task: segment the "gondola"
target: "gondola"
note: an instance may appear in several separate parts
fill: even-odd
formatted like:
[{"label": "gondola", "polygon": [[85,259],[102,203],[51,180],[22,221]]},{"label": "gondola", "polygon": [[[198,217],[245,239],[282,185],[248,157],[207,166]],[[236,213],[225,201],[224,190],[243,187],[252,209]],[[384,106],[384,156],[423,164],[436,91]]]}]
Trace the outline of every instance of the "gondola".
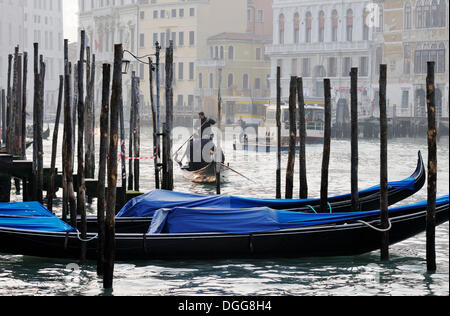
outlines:
[{"label": "gondola", "polygon": [[[202,164],[201,168],[194,168],[184,167],[180,164],[179,164],[185,178],[189,181],[193,183],[202,184],[212,184],[216,183],[216,163],[206,163]],[[224,181],[225,174],[227,170],[224,166],[220,165],[221,181]]]},{"label": "gondola", "polygon": [[[380,211],[334,214],[313,214],[274,210],[266,208],[247,209],[175,208],[159,210],[150,225],[129,233],[116,233],[115,259],[123,262],[140,260],[213,259],[253,258],[286,258],[348,256],[360,255],[379,249],[381,237],[380,230]],[[20,209],[10,210],[4,207],[0,210],[0,252],[10,254],[65,259],[79,259],[81,242],[78,232],[44,209],[38,209],[36,204],[28,209]],[[425,231],[427,202],[389,209],[389,245],[398,243]],[[436,220],[437,226],[449,220],[449,199],[447,195],[436,200]],[[89,232],[87,244],[87,257],[92,260],[96,259],[97,243],[95,232]],[[118,232],[121,222],[117,222]]]},{"label": "gondola", "polygon": [[[47,140],[50,136],[51,131],[49,126],[46,128],[48,129],[43,132],[42,137],[43,140]],[[33,132],[33,128],[30,126],[28,126],[27,129],[27,137],[29,138],[33,138],[34,136]]]},{"label": "gondola", "polygon": [[[129,201],[118,215],[118,218],[123,218],[152,217],[155,211],[162,208],[173,207],[221,207],[238,208],[269,207],[273,209],[306,212],[330,213],[348,212],[351,208],[351,194],[342,195],[329,198],[329,207],[325,210],[320,210],[320,199],[296,200],[282,200],[245,198],[233,196],[202,195],[156,190]],[[411,176],[401,181],[388,183],[388,199],[389,205],[393,205],[411,196],[423,188],[425,181],[425,168],[421,153],[419,151],[418,158],[417,168]],[[360,211],[368,211],[375,210],[380,208],[380,190],[378,185],[373,187],[359,192],[360,200]]]}]

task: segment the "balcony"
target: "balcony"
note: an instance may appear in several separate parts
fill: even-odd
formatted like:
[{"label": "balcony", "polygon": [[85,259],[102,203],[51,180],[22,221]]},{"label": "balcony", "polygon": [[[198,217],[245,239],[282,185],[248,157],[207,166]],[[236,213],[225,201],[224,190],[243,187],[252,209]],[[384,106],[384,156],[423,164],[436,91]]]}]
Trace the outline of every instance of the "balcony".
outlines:
[{"label": "balcony", "polygon": [[204,59],[206,60],[201,60],[197,61],[197,67],[216,68],[223,68],[226,66],[226,62],[225,60],[213,59]]},{"label": "balcony", "polygon": [[370,41],[358,41],[348,42],[344,42],[322,42],[290,44],[279,44],[266,46],[266,54],[269,55],[273,54],[280,55],[288,55],[292,53],[304,52],[307,53],[323,53],[329,51],[331,52],[336,51],[366,51],[370,49]]}]

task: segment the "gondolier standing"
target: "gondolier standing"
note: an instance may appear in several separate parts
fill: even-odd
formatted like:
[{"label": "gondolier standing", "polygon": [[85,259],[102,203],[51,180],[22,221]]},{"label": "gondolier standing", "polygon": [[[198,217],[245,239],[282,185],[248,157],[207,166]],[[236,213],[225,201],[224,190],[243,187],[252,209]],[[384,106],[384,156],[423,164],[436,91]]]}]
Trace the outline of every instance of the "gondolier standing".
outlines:
[{"label": "gondolier standing", "polygon": [[200,112],[199,115],[199,117],[201,121],[201,134],[200,134],[202,139],[204,138],[209,139],[212,132],[211,127],[215,125],[216,123],[216,121],[212,119],[206,117],[204,112]]}]

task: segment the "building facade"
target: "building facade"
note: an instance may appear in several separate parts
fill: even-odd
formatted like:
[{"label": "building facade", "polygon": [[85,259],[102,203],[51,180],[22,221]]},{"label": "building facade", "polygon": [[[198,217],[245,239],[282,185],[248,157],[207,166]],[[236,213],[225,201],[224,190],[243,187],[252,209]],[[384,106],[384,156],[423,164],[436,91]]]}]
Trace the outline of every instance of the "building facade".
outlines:
[{"label": "building facade", "polygon": [[[448,63],[449,57],[449,19],[448,15],[449,5],[449,0],[400,0],[396,1],[384,1],[384,32],[377,35],[376,44],[382,52],[382,61],[388,65],[388,104],[391,111],[395,111],[397,117],[426,117],[426,83],[427,61],[435,61],[436,100],[437,116],[449,117],[448,99],[449,93],[449,67]],[[378,74],[374,73],[374,85],[377,90]]]},{"label": "building facade", "polygon": [[[96,0],[79,0],[79,31],[84,30],[86,33],[86,45],[91,48],[91,53],[96,55],[97,74],[101,74],[101,68],[103,63],[112,63],[114,59],[114,44],[123,44],[124,54],[124,59],[130,60],[130,68],[128,73],[124,75],[123,79],[125,88],[123,98],[126,109],[131,102],[130,95],[132,71],[139,71],[139,63],[133,58],[131,54],[138,56],[139,53],[137,44],[139,29],[138,17],[139,11],[139,3],[135,0],[108,1]],[[98,105],[101,95],[101,85],[102,79],[100,75],[96,75],[96,84],[95,97]]]},{"label": "building facade", "polygon": [[266,45],[271,43],[271,36],[258,35],[251,33],[221,33],[208,38],[207,47],[209,58],[198,61],[198,76],[196,93],[199,97],[204,110],[210,115],[217,116],[217,102],[219,83],[221,81],[220,85],[224,111],[227,123],[234,123],[241,118],[251,120],[253,116],[262,116],[257,109],[243,110],[247,107],[251,107],[258,102],[264,104],[269,103],[270,93],[268,82],[270,75],[270,62],[264,54]]},{"label": "building facade", "polygon": [[[21,52],[25,51],[28,52],[28,67],[29,71],[28,78],[28,88],[33,86],[32,66],[33,64],[33,43],[39,43],[39,54],[43,55],[46,66],[45,91],[44,99],[45,113],[46,117],[56,110],[59,85],[59,75],[63,73],[63,19],[62,0],[20,0],[16,1],[0,1],[0,86],[6,86],[7,74],[7,64],[8,54],[14,53],[14,47],[19,46]],[[33,100],[33,90],[29,88],[27,99]]]},{"label": "building facade", "polygon": [[[196,93],[199,79],[198,61],[209,58],[209,51],[207,45],[208,38],[221,32],[225,29],[231,32],[245,32],[247,28],[247,0],[203,0],[181,1],[165,0],[151,1],[141,0],[139,16],[139,37],[138,42],[139,52],[141,56],[155,53],[155,43],[159,42],[161,46],[161,105],[165,104],[165,88],[164,60],[165,50],[170,44],[171,40],[174,45],[174,106],[175,112],[184,112],[192,119],[192,114],[201,109],[200,95]],[[139,73],[143,85],[148,88],[148,72],[144,66]],[[148,89],[142,89],[147,103],[150,98]]]},{"label": "building facade", "polygon": [[288,100],[290,76],[299,76],[304,78],[304,92],[307,97],[323,97],[323,78],[331,78],[332,94],[336,107],[334,109],[342,113],[341,117],[348,117],[350,100],[350,79],[349,74],[352,67],[358,67],[359,71],[358,91],[360,115],[372,116],[374,94],[372,88],[372,78],[371,74],[375,69],[376,55],[374,47],[374,34],[383,31],[378,23],[382,18],[382,11],[378,12],[374,10],[372,1],[362,0],[333,1],[327,0],[305,1],[274,0],[273,9],[274,20],[273,27],[273,44],[267,47],[266,54],[271,58],[271,94],[274,99],[276,95],[276,82],[277,66],[281,67],[282,99]]}]

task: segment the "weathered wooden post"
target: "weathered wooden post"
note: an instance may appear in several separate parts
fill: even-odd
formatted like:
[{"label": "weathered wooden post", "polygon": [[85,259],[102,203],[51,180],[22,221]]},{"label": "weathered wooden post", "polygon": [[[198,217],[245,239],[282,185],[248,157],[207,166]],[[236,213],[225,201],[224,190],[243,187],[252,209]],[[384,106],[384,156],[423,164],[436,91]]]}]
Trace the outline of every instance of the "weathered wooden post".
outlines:
[{"label": "weathered wooden post", "polygon": [[1,120],[2,124],[1,133],[1,138],[0,143],[2,144],[6,144],[6,94],[4,89],[2,89],[1,92]]},{"label": "weathered wooden post", "polygon": [[305,104],[303,90],[303,79],[298,77],[297,81],[298,99],[299,119],[300,145],[299,143],[300,155],[299,159],[300,163],[300,168],[299,172],[300,176],[300,199],[308,199],[308,187],[306,165],[306,141],[307,137],[306,130],[306,123]]},{"label": "weathered wooden post", "polygon": [[218,146],[215,155],[215,160],[216,182],[216,194],[219,195],[221,194],[221,179],[222,157],[222,150],[221,146],[222,136],[222,128],[221,130],[222,124],[222,98],[221,94],[222,76],[222,68],[219,69],[218,98],[218,126],[219,132],[217,138],[217,142]]},{"label": "weathered wooden post", "polygon": [[360,207],[359,202],[358,177],[358,135],[359,131],[358,126],[358,68],[352,68],[350,73],[351,81],[351,185],[352,207],[352,211],[355,212],[359,211]]},{"label": "weathered wooden post", "polygon": [[52,148],[51,165],[50,176],[49,189],[47,193],[47,206],[48,210],[53,211],[53,200],[55,193],[55,185],[56,163],[56,159],[58,139],[59,127],[60,118],[62,106],[63,91],[64,85],[64,77],[60,75],[60,81],[58,98],[58,102],[56,116],[54,129],[52,143]]},{"label": "weathered wooden post", "polygon": [[437,180],[437,140],[436,119],[435,96],[435,62],[427,62],[427,76],[426,80],[427,90],[427,103],[428,125],[428,135],[427,139],[428,145],[428,176],[427,195],[428,199],[426,221],[426,249],[427,271],[431,273],[435,272],[437,268],[436,260],[435,241],[435,232],[436,220],[435,216],[436,210]]},{"label": "weathered wooden post", "polygon": [[[387,229],[389,225],[388,202],[388,139],[387,104],[386,100],[387,93],[387,65],[380,65],[379,90],[380,114],[380,146],[381,144],[380,153],[380,200],[381,220],[383,229]],[[389,232],[382,232],[381,245],[381,260],[385,261],[389,260]]]},{"label": "weathered wooden post", "polygon": [[68,60],[68,40],[64,39],[65,73],[64,96],[65,94],[64,103],[64,128],[65,140],[63,148],[64,166],[64,173],[66,193],[64,195],[66,196],[68,207],[68,211],[70,215],[70,224],[72,227],[77,228],[77,211],[76,200],[73,181],[73,151],[74,147],[72,146],[73,132],[73,127],[71,103],[72,103],[71,94],[71,64]]},{"label": "weathered wooden post", "polygon": [[292,199],[293,197],[294,176],[295,162],[296,149],[297,139],[297,116],[296,112],[297,92],[297,78],[294,76],[292,76],[290,82],[289,108],[289,124],[290,128],[289,137],[289,149],[287,170],[286,177],[286,194],[285,192],[286,199]]},{"label": "weathered wooden post", "polygon": [[153,130],[153,154],[155,173],[155,187],[158,191],[160,188],[159,165],[160,143],[160,138],[158,135],[158,130],[157,113],[154,100],[153,87],[153,74],[154,68],[151,57],[149,59],[149,74],[150,94],[150,98],[152,114]]},{"label": "weathered wooden post", "polygon": [[113,285],[113,279],[115,255],[115,215],[116,203],[117,181],[117,160],[118,138],[118,119],[122,93],[122,69],[123,51],[122,46],[121,44],[115,45],[113,77],[110,114],[109,157],[108,164],[108,180],[107,203],[105,227],[105,263],[103,284],[105,289],[112,289]]},{"label": "weathered wooden post", "polygon": [[44,113],[44,109],[45,99],[44,101],[45,93],[45,87],[46,65],[44,62],[43,55],[40,55],[40,72],[39,76],[41,93],[40,94],[38,114],[38,122],[37,147],[38,151],[37,155],[38,159],[38,201],[43,205],[43,191],[44,173],[43,175],[44,168],[44,164],[43,157],[44,159],[43,136]]},{"label": "weathered wooden post", "polygon": [[173,114],[173,41],[170,41],[170,46],[166,50],[166,62],[165,66],[166,70],[166,130],[165,130],[167,141],[167,183],[166,189],[170,191],[174,190],[173,157],[172,152],[172,148]]},{"label": "weathered wooden post", "polygon": [[134,114],[135,106],[135,86],[134,88],[135,82],[135,73],[133,70],[131,78],[131,98],[130,113],[129,126],[130,124],[129,133],[129,165],[128,186],[128,190],[131,191],[133,190],[134,180],[134,170],[133,166],[134,154],[133,148],[134,144],[134,139],[135,117],[135,112]]},{"label": "weathered wooden post", "polygon": [[[33,198],[34,200],[42,203],[43,198],[42,193],[42,188],[40,176],[40,160],[39,156],[40,152],[40,145],[39,143],[42,138],[39,139],[39,135],[42,135],[42,128],[40,120],[41,104],[41,94],[43,94],[42,88],[41,75],[39,72],[39,44],[34,42],[34,91],[33,114],[33,182]],[[41,67],[41,73],[43,70]]]},{"label": "weathered wooden post", "polygon": [[276,198],[281,200],[281,68],[277,66],[277,111],[276,115],[277,127],[277,161],[276,182]]},{"label": "weathered wooden post", "polygon": [[122,185],[120,193],[121,197],[121,202],[123,205],[126,201],[127,178],[126,165],[126,152],[125,133],[124,118],[123,97],[121,96],[119,113],[120,127],[120,131],[121,153],[121,181]]},{"label": "weathered wooden post", "polygon": [[139,193],[140,187],[140,94],[139,92],[140,80],[137,76],[134,79],[135,83],[134,84],[134,117],[135,115],[134,122],[134,129],[133,133],[134,133],[133,137],[134,145],[133,143],[134,151],[134,191]]},{"label": "weathered wooden post", "polygon": [[328,209],[328,175],[330,158],[331,142],[331,90],[330,79],[324,79],[325,110],[325,127],[323,155],[321,183],[321,204],[320,202],[321,211],[324,212]]},{"label": "weathered wooden post", "polygon": [[107,150],[109,131],[108,132],[109,122],[108,123],[109,115],[109,97],[111,74],[111,66],[108,64],[103,64],[103,74],[102,97],[102,104],[100,120],[100,141],[98,185],[97,190],[98,194],[97,207],[98,243],[97,271],[98,275],[103,275],[105,262],[105,204],[106,200],[105,191],[106,163],[107,165]]},{"label": "weathered wooden post", "polygon": [[7,152],[10,152],[10,144],[11,126],[10,122],[11,118],[11,110],[12,104],[11,106],[12,90],[11,85],[12,65],[13,57],[10,53],[10,55],[8,55],[8,68],[7,89],[7,97],[6,101],[7,103],[6,108],[7,106],[6,113],[6,125],[5,129],[6,131],[5,136],[5,140]]},{"label": "weathered wooden post", "polygon": [[[86,189],[85,184],[84,161],[84,144],[85,112],[83,96],[83,65],[83,58],[78,62],[79,82],[78,90],[79,95],[78,106],[78,123],[77,162],[78,189],[77,194],[77,214],[81,215],[81,220],[80,231],[82,239],[86,239],[87,232],[86,215],[86,206],[85,199]],[[85,262],[86,258],[86,242],[81,242],[81,249],[80,260]]]},{"label": "weathered wooden post", "polygon": [[85,139],[85,178],[93,179],[95,175],[95,165],[94,126],[94,107],[95,69],[95,55],[91,56],[90,51],[90,47],[87,47],[86,52],[87,65],[86,72],[86,97],[85,108],[86,124],[85,128],[86,132]]},{"label": "weathered wooden post", "polygon": [[[22,138],[21,143],[22,153],[22,157],[25,161],[26,157],[26,148],[27,128],[26,124],[27,102],[27,89],[28,67],[28,53],[24,51],[23,58],[23,69],[22,100],[22,123],[21,121],[22,129],[21,134]],[[24,183],[24,187],[25,189],[25,185]]]}]

